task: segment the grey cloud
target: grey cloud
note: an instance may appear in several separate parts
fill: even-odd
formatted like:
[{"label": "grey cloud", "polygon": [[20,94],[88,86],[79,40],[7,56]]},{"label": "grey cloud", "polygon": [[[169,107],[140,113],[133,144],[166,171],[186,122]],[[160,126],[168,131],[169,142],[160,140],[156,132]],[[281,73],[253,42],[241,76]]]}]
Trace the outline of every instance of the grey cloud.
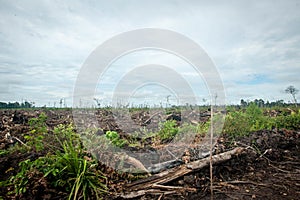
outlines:
[{"label": "grey cloud", "polygon": [[[204,47],[210,57],[216,62],[227,89],[227,97],[233,99],[244,96],[258,97],[264,92],[266,98],[278,98],[286,96],[278,92],[284,84],[292,83],[299,88],[299,65],[300,39],[299,35],[300,27],[299,1],[292,1],[217,1],[170,1],[164,2],[158,1],[133,1],[129,3],[122,1],[29,1],[1,1],[0,14],[0,68],[1,84],[0,91],[3,99],[9,99],[20,96],[31,96],[39,101],[38,93],[42,91],[42,87],[46,89],[44,101],[62,96],[67,96],[72,92],[72,88],[81,65],[90,53],[100,44],[112,36],[128,30],[149,27],[170,29],[181,33],[191,38]],[[254,73],[259,74],[267,74],[275,79],[272,86],[261,84],[259,94],[256,87],[236,85],[236,81],[245,80]],[[126,73],[126,69],[121,67],[131,60],[125,60],[106,74],[103,80],[106,84],[104,92],[112,91],[114,83],[119,81],[122,73]],[[192,72],[187,71],[185,77],[190,78],[191,83],[198,81],[190,76]],[[275,91],[272,95],[269,90]]]}]

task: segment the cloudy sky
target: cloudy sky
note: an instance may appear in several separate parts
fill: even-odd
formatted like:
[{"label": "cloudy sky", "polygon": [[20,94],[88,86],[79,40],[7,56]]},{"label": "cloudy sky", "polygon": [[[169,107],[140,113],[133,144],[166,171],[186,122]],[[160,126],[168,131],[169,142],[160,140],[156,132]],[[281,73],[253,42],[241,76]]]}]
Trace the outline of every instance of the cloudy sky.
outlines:
[{"label": "cloudy sky", "polygon": [[[154,28],[171,30],[179,33],[189,38],[201,46],[214,63],[224,84],[227,103],[239,103],[240,99],[251,100],[258,98],[273,101],[280,99],[287,101],[292,99],[283,91],[287,86],[293,85],[300,90],[300,2],[296,0],[266,1],[215,1],[137,0],[88,1],[0,0],[0,101],[9,102],[26,100],[35,102],[39,105],[53,106],[54,102],[58,103],[61,98],[66,98],[66,104],[70,106],[77,77],[83,65],[91,53],[101,44],[119,34],[129,31],[144,28]],[[128,73],[134,71],[135,66],[150,64],[158,64],[165,65],[173,69],[191,85],[197,97],[204,103],[210,96],[204,80],[194,71],[190,64],[176,56],[163,51],[153,50],[142,50],[127,54],[112,63],[104,74],[100,76],[95,96],[103,102],[109,103],[109,95],[113,94],[116,87]],[[162,87],[158,84],[141,86],[135,84],[135,90],[132,94],[133,99],[142,97],[144,102],[155,99],[156,103],[175,102],[176,98],[172,88]],[[154,76],[169,77],[159,73]],[[300,99],[299,93],[296,98]]]}]

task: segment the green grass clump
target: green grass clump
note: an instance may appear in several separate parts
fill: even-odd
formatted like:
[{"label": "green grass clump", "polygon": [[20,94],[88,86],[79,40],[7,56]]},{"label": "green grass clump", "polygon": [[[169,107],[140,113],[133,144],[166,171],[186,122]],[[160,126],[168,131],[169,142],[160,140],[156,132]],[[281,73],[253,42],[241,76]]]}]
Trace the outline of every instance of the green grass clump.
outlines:
[{"label": "green grass clump", "polygon": [[93,159],[86,159],[78,134],[75,133],[72,125],[59,125],[54,129],[54,133],[61,148],[54,153],[39,158],[33,161],[29,160],[25,160],[19,164],[20,168],[19,172],[14,176],[11,177],[10,184],[14,185],[16,197],[25,193],[30,187],[30,178],[35,174],[41,174],[50,183],[52,187],[61,189],[68,193],[68,199],[81,199],[100,198],[102,193],[106,193],[106,185],[105,183],[106,179],[102,173],[97,168],[97,161]]}]

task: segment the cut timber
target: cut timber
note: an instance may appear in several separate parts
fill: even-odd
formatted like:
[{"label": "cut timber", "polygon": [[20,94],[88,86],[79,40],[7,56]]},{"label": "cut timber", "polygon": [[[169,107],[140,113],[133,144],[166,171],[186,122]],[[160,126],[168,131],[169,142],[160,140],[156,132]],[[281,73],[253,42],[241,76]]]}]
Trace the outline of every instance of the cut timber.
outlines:
[{"label": "cut timber", "polygon": [[[139,194],[151,193],[154,188],[156,194],[160,188],[160,193],[170,192],[171,188],[167,189],[163,187],[156,187],[169,182],[185,175],[189,173],[194,171],[199,170],[209,165],[210,161],[209,157],[189,163],[164,171],[160,173],[147,178],[136,181],[132,183],[127,184],[125,188],[128,192],[119,196],[126,198],[130,198],[140,196]],[[244,150],[241,146],[234,149],[220,154],[212,156],[212,163],[215,164],[219,163],[224,162],[231,159],[233,155],[237,155],[241,154]],[[173,188],[175,190],[179,188]],[[144,192],[137,192],[142,191]]]}]

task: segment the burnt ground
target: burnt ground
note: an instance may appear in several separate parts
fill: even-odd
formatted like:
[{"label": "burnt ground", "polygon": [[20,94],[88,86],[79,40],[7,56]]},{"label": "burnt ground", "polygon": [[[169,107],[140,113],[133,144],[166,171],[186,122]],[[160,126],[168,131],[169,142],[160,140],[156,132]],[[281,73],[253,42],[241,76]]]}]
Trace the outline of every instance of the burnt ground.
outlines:
[{"label": "burnt ground", "polygon": [[[239,146],[247,149],[240,155],[235,156],[230,160],[213,166],[213,172],[214,176],[213,185],[213,191],[214,199],[299,199],[300,191],[300,130],[296,131],[282,129],[280,130],[263,130],[251,133],[247,136],[233,139],[225,134],[220,137],[217,144],[215,153],[220,153],[234,148]],[[50,129],[59,124],[66,124],[72,122],[72,114],[70,110],[43,110],[0,110],[0,150],[6,149],[13,144],[6,141],[4,137],[8,132],[13,136],[18,138],[24,141],[22,134],[29,131],[28,120],[33,117],[37,117],[41,112],[45,112],[48,117],[47,124]],[[134,199],[210,199],[210,187],[209,168],[207,167],[179,178],[167,184],[169,186],[180,186],[186,189],[170,194],[146,194]],[[17,151],[12,154],[0,155],[0,181],[6,180],[18,171],[18,163],[28,158],[33,159],[41,155],[34,152],[19,152]],[[123,175],[103,165],[99,164],[108,178],[109,195],[103,198],[108,199],[121,199],[119,195],[121,191],[126,191],[126,184],[133,181],[127,175]],[[32,188],[30,195],[21,199],[62,199],[65,194],[55,188],[51,188],[49,183],[41,175],[38,182],[34,178],[30,184]],[[120,130],[115,123],[114,125],[112,114],[108,111],[99,111],[96,115],[100,127],[104,130]],[[150,113],[144,112],[138,113],[133,117],[138,123],[149,122]],[[8,196],[7,192],[12,189],[8,187],[1,187],[0,194],[4,199],[16,199],[12,196]],[[171,115],[167,117],[177,117]]]}]

